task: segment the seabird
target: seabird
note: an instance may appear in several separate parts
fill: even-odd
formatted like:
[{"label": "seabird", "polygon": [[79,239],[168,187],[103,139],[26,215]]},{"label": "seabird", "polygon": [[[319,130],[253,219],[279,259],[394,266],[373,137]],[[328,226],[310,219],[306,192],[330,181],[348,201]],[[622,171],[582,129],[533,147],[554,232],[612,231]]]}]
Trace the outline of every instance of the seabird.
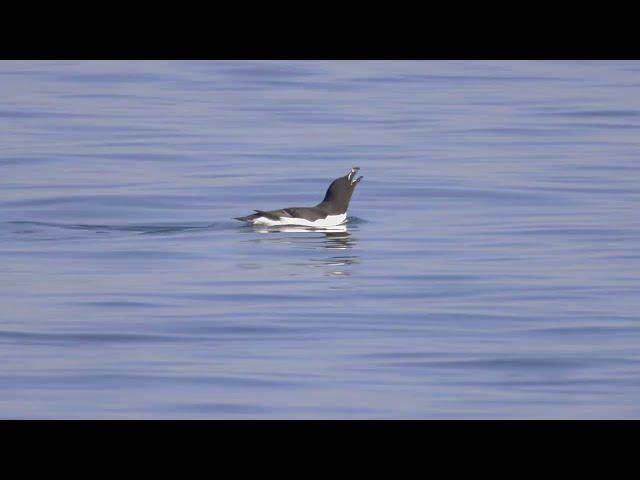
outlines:
[{"label": "seabird", "polygon": [[261,226],[269,226],[292,225],[319,228],[335,226],[346,223],[348,206],[357,184],[362,180],[362,176],[355,178],[360,167],[353,167],[348,174],[333,181],[329,187],[322,202],[313,207],[293,207],[270,211],[254,210],[256,213],[243,217],[235,217],[238,220]]}]

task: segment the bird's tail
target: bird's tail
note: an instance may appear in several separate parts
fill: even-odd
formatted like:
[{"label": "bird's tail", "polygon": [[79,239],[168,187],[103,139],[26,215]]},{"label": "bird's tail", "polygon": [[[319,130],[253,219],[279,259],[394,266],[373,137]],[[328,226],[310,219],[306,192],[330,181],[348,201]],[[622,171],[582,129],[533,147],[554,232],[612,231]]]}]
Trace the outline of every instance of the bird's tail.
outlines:
[{"label": "bird's tail", "polygon": [[280,217],[286,213],[286,210],[282,211],[270,211],[254,210],[256,213],[243,217],[236,217],[234,218],[241,221],[253,223],[254,220],[260,217],[263,217],[277,221]]},{"label": "bird's tail", "polygon": [[242,217],[234,217],[235,220],[238,220],[244,222],[248,222],[250,223],[258,216],[255,214],[251,215],[250,215]]},{"label": "bird's tail", "polygon": [[264,215],[263,212],[261,212],[255,209],[256,213],[242,217],[234,217],[234,219],[245,222],[252,223],[257,218]]}]

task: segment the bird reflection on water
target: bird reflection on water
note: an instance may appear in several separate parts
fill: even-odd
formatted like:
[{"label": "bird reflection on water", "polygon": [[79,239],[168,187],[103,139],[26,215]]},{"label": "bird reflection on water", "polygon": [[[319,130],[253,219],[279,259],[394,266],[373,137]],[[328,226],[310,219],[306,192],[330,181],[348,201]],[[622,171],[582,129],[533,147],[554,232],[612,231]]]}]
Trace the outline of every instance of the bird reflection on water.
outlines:
[{"label": "bird reflection on water", "polygon": [[[347,251],[354,248],[357,244],[357,239],[348,230],[346,224],[327,228],[317,228],[311,229],[306,227],[292,226],[264,227],[252,227],[248,229],[252,232],[269,235],[259,238],[255,238],[249,241],[261,244],[285,244],[292,247],[317,251],[321,248],[334,251]],[[327,257],[317,258],[310,258],[305,261],[293,261],[286,264],[297,267],[303,266],[320,267],[324,268],[325,274],[332,276],[350,276],[352,272],[350,267],[360,262],[357,255],[332,255]]]}]

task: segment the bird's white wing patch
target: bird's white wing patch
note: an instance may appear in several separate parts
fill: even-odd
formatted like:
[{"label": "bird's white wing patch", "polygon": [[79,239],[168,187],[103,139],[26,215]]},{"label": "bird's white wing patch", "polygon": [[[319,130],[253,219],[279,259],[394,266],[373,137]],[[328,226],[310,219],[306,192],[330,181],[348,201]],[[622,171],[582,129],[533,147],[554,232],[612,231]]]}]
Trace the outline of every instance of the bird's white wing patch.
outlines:
[{"label": "bird's white wing patch", "polygon": [[267,218],[263,216],[256,218],[251,222],[255,225],[263,225],[267,226],[280,225],[280,221]]},{"label": "bird's white wing patch", "polygon": [[340,225],[346,222],[347,214],[346,211],[344,214],[336,215],[329,215],[323,219],[312,221],[300,218],[288,217],[281,217],[277,220],[270,219],[263,216],[257,218],[252,221],[254,225],[274,226],[287,225],[293,225],[311,227],[320,228]]}]

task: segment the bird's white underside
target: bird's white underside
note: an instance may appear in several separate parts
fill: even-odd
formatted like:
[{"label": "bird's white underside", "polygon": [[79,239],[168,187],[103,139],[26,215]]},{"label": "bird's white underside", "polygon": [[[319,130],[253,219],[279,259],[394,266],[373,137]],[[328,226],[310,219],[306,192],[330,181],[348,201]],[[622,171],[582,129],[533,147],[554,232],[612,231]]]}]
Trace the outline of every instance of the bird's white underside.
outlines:
[{"label": "bird's white underside", "polygon": [[253,225],[275,226],[290,225],[312,227],[319,228],[337,226],[345,223],[347,216],[346,211],[344,214],[336,215],[329,215],[323,219],[319,219],[314,221],[299,218],[281,217],[277,220],[270,219],[262,216],[253,220]]}]

